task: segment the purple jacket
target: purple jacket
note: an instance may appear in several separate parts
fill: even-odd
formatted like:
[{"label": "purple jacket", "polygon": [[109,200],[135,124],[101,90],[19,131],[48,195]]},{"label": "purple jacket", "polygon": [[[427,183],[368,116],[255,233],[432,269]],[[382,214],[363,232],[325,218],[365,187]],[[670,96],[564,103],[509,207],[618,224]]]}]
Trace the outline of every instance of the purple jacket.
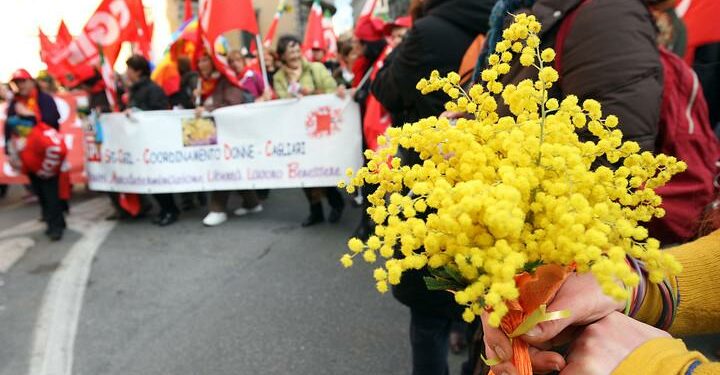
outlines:
[{"label": "purple jacket", "polygon": [[247,91],[255,98],[262,96],[264,89],[264,83],[260,75],[252,69],[248,69],[243,77],[240,78],[240,85],[243,89]]}]

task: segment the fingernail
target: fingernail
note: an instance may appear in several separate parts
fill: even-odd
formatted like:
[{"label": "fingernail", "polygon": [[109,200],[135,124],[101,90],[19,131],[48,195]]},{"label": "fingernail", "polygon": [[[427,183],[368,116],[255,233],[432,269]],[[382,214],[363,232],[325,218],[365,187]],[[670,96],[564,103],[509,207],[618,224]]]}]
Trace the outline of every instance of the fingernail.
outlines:
[{"label": "fingernail", "polygon": [[558,372],[561,371],[561,367],[560,365],[556,363],[554,366],[554,370]]},{"label": "fingernail", "polygon": [[496,354],[501,361],[505,361],[508,360],[508,359],[504,350],[499,346],[496,346],[493,348]]},{"label": "fingernail", "polygon": [[525,335],[529,337],[536,337],[540,335],[542,331],[541,330],[538,326],[535,326],[526,333]]}]

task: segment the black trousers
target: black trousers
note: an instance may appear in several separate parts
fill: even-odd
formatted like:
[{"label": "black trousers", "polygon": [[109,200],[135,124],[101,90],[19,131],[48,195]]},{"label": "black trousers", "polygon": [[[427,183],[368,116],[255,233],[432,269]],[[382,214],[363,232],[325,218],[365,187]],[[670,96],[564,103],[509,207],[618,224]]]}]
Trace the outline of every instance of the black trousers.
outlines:
[{"label": "black trousers", "polygon": [[452,324],[452,320],[448,317],[430,314],[411,308],[410,339],[411,343],[413,367],[412,371],[412,375],[449,375],[448,359],[449,347],[449,336]]},{"label": "black trousers", "polygon": [[29,174],[29,177],[33,191],[38,198],[42,212],[42,218],[47,225],[47,233],[62,233],[66,226],[64,214],[66,203],[61,200],[59,196],[59,177],[57,176],[47,179],[39,177],[33,174]]},{"label": "black trousers", "polygon": [[169,193],[167,194],[153,194],[153,196],[157,202],[160,207],[160,214],[179,214],[180,211],[176,204],[173,194]]},{"label": "black trousers", "polygon": [[342,209],[345,204],[344,199],[342,195],[339,190],[335,187],[322,187],[318,188],[302,188],[305,194],[308,201],[311,205],[316,204],[321,204],[323,196],[327,199],[329,204],[332,208],[338,209]]}]

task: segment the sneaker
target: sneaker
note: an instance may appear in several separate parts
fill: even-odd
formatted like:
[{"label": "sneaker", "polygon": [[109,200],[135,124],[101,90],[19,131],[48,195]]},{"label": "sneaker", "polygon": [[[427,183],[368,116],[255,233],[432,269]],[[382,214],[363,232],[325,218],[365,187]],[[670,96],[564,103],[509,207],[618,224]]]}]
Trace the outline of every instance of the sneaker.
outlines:
[{"label": "sneaker", "polygon": [[212,227],[220,225],[227,221],[227,214],[223,212],[210,212],[203,220],[203,225],[210,227]]},{"label": "sneaker", "polygon": [[245,208],[239,208],[234,211],[235,216],[245,216],[245,215],[258,213],[263,211],[263,207],[260,203],[258,205],[254,207],[249,209]]}]

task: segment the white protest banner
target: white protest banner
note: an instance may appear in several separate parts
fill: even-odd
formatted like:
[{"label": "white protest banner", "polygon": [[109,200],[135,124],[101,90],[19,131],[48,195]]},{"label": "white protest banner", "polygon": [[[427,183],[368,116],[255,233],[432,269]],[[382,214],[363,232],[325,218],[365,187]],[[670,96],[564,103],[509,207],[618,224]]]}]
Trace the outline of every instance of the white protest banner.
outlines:
[{"label": "white protest banner", "polygon": [[317,95],[294,100],[284,100],[225,107],[213,112],[210,117],[197,120],[191,110],[136,112],[128,117],[123,114],[111,114],[101,116],[102,144],[88,144],[87,174],[91,190],[133,193],[163,193],[226,190],[333,186],[345,177],[345,170],[350,167],[356,169],[362,165],[362,140],[358,105],[348,99],[342,100],[334,95]]}]

